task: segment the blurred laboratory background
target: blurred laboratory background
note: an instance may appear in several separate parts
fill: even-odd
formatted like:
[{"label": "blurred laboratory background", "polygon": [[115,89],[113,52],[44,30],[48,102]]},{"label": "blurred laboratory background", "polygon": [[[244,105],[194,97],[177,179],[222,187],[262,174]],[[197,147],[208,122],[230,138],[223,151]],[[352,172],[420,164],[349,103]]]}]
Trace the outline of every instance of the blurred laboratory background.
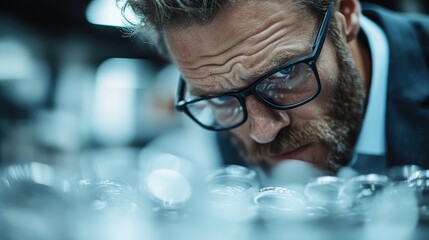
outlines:
[{"label": "blurred laboratory background", "polygon": [[[157,55],[156,50],[139,35],[130,36],[122,27],[124,22],[115,0],[82,0],[78,1],[64,0],[47,0],[39,1],[17,0],[1,2],[0,13],[0,164],[4,166],[11,163],[37,161],[69,169],[76,167],[76,162],[98,159],[133,159],[141,154],[140,150],[148,145],[201,161],[201,166],[209,168],[219,163],[219,157],[213,135],[199,128],[174,112],[173,103],[178,72],[174,67]],[[418,0],[400,0],[382,1],[375,0],[366,2],[374,2],[398,11],[417,12],[428,12],[429,6],[428,1]]]}]

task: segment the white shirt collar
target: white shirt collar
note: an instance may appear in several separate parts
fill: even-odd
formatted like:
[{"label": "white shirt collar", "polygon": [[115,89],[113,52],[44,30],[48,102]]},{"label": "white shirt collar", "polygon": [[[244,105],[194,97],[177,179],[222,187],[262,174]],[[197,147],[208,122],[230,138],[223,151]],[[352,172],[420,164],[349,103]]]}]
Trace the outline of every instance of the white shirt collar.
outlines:
[{"label": "white shirt collar", "polygon": [[364,154],[381,156],[385,154],[385,117],[386,109],[387,87],[389,55],[389,50],[387,38],[381,28],[369,19],[362,15],[360,23],[361,28],[367,37],[371,53],[372,67],[372,75],[367,107],[361,131],[359,135],[357,143],[355,147],[354,157],[350,165],[354,165],[356,160],[356,154]]}]

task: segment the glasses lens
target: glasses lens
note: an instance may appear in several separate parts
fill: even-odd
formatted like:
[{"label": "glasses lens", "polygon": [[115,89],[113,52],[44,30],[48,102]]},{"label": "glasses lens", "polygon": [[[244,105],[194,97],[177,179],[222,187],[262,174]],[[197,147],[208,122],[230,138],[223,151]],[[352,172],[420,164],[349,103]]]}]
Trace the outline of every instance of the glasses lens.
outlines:
[{"label": "glasses lens", "polygon": [[227,128],[235,125],[243,121],[244,117],[243,108],[241,104],[237,98],[230,96],[220,96],[222,97],[217,97],[203,100],[188,104],[187,105],[188,110],[191,115],[199,122],[204,126],[213,127],[218,129]]},{"label": "glasses lens", "polygon": [[256,86],[256,91],[258,95],[270,103],[281,106],[286,106],[295,104],[303,101],[315,95],[318,90],[318,82],[312,69],[307,63],[300,63],[284,68],[266,78]]}]

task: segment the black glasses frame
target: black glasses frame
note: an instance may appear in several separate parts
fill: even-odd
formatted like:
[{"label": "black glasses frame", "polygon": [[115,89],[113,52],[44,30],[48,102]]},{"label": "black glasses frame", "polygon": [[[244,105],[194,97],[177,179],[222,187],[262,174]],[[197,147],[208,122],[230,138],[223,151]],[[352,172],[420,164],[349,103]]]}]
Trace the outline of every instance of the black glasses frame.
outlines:
[{"label": "black glasses frame", "polygon": [[[331,2],[325,14],[318,32],[310,54],[304,56],[280,66],[266,73],[260,77],[256,81],[246,88],[240,91],[227,93],[220,96],[206,97],[197,97],[189,101],[184,100],[186,88],[186,83],[181,75],[179,80],[175,107],[177,111],[184,112],[199,125],[207,129],[217,131],[228,130],[236,127],[242,124],[247,120],[248,116],[247,110],[245,102],[245,98],[251,95],[255,96],[263,103],[271,108],[278,110],[289,110],[305,104],[317,97],[321,90],[321,85],[316,63],[317,60],[320,55],[330,24],[333,12],[333,2]],[[255,90],[258,84],[270,76],[284,69],[286,69],[292,66],[300,63],[304,63],[310,66],[316,78],[318,87],[316,92],[304,100],[290,105],[285,106],[276,104],[267,100],[263,97]],[[194,103],[203,100],[208,100],[214,98],[221,97],[223,96],[230,96],[236,98],[243,108],[243,120],[229,127],[217,127],[204,125],[191,114],[187,107],[188,104]]]}]

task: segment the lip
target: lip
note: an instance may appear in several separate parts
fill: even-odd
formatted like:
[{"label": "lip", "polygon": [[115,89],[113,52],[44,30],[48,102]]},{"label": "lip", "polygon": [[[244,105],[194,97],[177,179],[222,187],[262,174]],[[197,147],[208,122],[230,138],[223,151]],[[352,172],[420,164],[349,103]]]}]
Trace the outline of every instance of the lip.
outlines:
[{"label": "lip", "polygon": [[297,148],[289,152],[288,152],[278,155],[270,157],[270,161],[273,163],[277,163],[282,161],[285,160],[291,159],[300,160],[305,160],[303,155],[305,154],[312,144],[310,143]]}]

